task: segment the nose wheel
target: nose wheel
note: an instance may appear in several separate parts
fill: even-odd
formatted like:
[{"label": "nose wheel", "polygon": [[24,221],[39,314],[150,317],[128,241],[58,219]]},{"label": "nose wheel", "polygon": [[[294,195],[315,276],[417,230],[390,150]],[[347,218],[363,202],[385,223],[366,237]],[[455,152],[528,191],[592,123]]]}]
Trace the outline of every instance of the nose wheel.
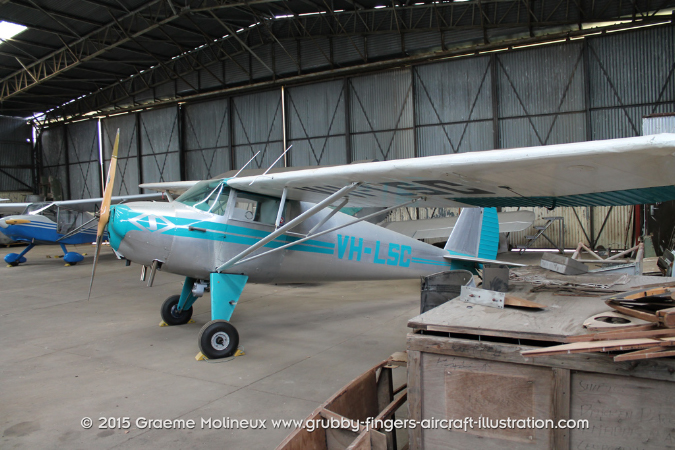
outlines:
[{"label": "nose wheel", "polygon": [[166,324],[171,326],[178,325],[182,325],[188,323],[192,316],[193,312],[192,306],[179,312],[177,305],[178,305],[180,299],[180,295],[173,295],[166,299],[161,308],[161,317]]},{"label": "nose wheel", "polygon": [[238,347],[239,340],[239,336],[235,327],[226,320],[213,320],[205,324],[199,333],[198,340],[200,349],[203,355],[210,359],[216,359],[228,357],[235,353]]}]

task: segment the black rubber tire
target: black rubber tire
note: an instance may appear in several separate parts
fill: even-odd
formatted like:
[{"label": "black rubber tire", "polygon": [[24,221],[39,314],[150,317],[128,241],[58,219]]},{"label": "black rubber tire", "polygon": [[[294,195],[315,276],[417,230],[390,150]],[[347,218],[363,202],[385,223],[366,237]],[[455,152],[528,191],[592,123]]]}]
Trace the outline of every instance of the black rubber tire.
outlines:
[{"label": "black rubber tire", "polygon": [[180,295],[173,295],[166,299],[161,308],[161,316],[163,321],[170,326],[181,325],[188,323],[192,316],[193,312],[192,305],[190,308],[183,310],[179,315],[176,311],[176,307],[180,299]]},{"label": "black rubber tire", "polygon": [[11,262],[13,263],[9,263],[7,264],[13,267],[15,267],[19,265],[21,263],[17,262]]},{"label": "black rubber tire", "polygon": [[[198,338],[199,348],[203,355],[210,359],[218,359],[228,357],[235,353],[238,347],[239,340],[239,336],[235,327],[226,320],[215,320],[209,322],[203,326],[199,333]],[[223,348],[214,347],[214,340],[216,345],[221,344]],[[230,342],[224,341],[226,337]]]}]

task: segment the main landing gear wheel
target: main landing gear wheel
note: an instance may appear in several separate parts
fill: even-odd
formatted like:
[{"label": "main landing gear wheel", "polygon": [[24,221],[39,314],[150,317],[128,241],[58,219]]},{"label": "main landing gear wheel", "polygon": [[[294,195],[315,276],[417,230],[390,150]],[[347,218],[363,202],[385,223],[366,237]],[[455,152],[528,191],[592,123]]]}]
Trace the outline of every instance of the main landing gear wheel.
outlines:
[{"label": "main landing gear wheel", "polygon": [[177,310],[177,306],[180,299],[180,295],[173,295],[166,299],[161,308],[161,316],[164,322],[170,326],[187,324],[191,318],[193,313],[193,308],[191,307],[180,312]]},{"label": "main landing gear wheel", "polygon": [[213,320],[204,325],[199,334],[198,341],[200,349],[203,355],[210,359],[215,359],[224,358],[232,355],[237,350],[239,341],[239,336],[236,328],[227,321],[223,320]]}]

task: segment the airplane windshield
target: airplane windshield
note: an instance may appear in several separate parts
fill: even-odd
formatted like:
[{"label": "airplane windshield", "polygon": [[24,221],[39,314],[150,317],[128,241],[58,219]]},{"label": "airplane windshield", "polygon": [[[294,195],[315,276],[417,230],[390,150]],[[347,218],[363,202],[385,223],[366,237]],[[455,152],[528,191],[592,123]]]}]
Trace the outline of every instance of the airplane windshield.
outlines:
[{"label": "airplane windshield", "polygon": [[228,201],[229,189],[222,180],[216,180],[214,181],[203,181],[198,183],[181,195],[175,201],[200,210],[216,214],[223,215]]},{"label": "airplane windshield", "polygon": [[47,217],[51,220],[56,222],[57,215],[56,210],[57,208],[53,202],[43,202],[39,203],[33,203],[27,206],[22,215],[43,215]]}]

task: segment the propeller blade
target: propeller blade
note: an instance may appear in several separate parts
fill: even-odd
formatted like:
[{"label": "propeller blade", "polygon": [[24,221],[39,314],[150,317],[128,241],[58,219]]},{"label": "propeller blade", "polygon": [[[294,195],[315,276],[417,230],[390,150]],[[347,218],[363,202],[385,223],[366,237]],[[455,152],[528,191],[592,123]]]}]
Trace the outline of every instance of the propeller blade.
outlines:
[{"label": "propeller blade", "polygon": [[104,233],[109,220],[111,200],[116,170],[120,131],[118,128],[116,136],[108,173],[102,202],[99,214],[99,220],[97,232],[96,247],[89,290],[88,301],[90,298],[97,264]]},{"label": "propeller blade", "polygon": [[64,235],[55,241],[58,242],[68,238],[78,233],[92,222],[98,219],[98,216],[95,216],[95,217],[86,222],[73,230]]}]

